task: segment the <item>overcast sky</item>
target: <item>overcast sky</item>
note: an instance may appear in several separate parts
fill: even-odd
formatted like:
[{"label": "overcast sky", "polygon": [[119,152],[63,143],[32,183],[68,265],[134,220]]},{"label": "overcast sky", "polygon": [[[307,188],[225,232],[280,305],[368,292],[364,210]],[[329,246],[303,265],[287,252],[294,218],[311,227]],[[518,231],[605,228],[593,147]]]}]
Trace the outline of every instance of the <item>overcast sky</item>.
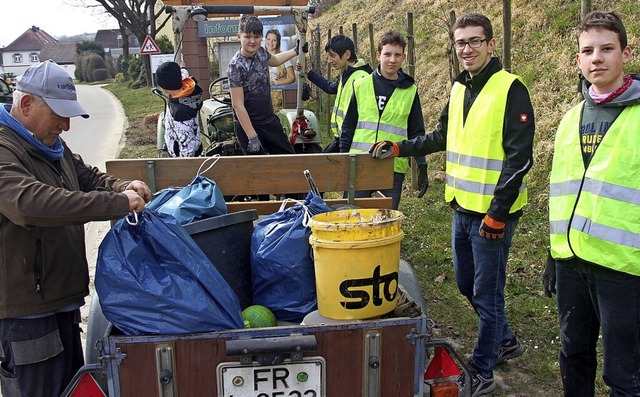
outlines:
[{"label": "overcast sky", "polygon": [[[54,37],[69,36],[85,33],[93,33],[101,29],[112,29],[118,27],[116,20],[106,13],[102,7],[94,0],[0,0],[0,14],[2,18],[0,25],[0,47],[7,46],[33,25],[38,27]],[[95,7],[82,7],[82,3],[87,5]]]}]

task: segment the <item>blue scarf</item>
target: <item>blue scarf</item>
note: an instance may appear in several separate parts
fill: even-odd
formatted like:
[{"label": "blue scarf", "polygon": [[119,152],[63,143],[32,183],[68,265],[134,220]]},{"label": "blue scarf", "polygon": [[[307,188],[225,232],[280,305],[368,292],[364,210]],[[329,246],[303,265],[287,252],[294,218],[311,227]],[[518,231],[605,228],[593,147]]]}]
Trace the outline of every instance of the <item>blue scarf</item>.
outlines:
[{"label": "blue scarf", "polygon": [[37,139],[17,120],[5,110],[4,106],[0,106],[0,125],[6,126],[15,132],[24,139],[43,153],[51,160],[60,160],[63,156],[64,148],[59,137],[55,141],[54,145],[50,147],[45,145]]}]

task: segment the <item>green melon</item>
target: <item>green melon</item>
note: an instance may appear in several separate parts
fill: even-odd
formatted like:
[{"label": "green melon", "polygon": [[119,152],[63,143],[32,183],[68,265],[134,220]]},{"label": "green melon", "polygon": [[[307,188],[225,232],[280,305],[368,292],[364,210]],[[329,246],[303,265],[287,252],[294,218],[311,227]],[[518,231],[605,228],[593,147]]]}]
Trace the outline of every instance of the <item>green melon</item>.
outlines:
[{"label": "green melon", "polygon": [[252,305],[243,310],[242,315],[245,326],[245,328],[251,328],[272,327],[277,325],[277,321],[275,316],[271,310],[264,306],[260,305]]}]

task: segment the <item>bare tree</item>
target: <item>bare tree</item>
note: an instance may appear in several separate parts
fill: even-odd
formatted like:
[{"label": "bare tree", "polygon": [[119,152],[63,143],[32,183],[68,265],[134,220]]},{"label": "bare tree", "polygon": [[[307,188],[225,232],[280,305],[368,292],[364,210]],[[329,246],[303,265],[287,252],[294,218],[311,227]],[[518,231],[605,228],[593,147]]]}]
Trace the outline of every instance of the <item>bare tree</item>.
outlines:
[{"label": "bare tree", "polygon": [[[156,20],[161,17],[163,10],[155,11],[155,7],[158,0],[94,0],[118,21],[120,29],[123,39],[123,54],[128,60],[128,41],[126,38],[128,33],[132,34],[138,39],[140,43],[143,43],[148,33],[154,39],[157,31],[156,26]],[[150,62],[148,57],[144,57],[145,72],[147,85],[151,87],[151,75]],[[166,20],[161,24],[163,25],[167,22]]]}]

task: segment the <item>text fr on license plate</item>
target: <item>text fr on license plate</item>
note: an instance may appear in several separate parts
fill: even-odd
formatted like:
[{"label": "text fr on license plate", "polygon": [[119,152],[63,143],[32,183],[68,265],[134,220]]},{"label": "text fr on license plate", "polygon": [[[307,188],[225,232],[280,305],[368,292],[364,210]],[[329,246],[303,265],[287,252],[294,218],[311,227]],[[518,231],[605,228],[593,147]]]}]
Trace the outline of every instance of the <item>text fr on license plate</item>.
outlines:
[{"label": "text fr on license plate", "polygon": [[325,397],[325,362],[323,357],[310,357],[296,362],[286,361],[278,365],[241,365],[237,362],[228,362],[219,364],[217,369],[218,383],[218,397]]}]

